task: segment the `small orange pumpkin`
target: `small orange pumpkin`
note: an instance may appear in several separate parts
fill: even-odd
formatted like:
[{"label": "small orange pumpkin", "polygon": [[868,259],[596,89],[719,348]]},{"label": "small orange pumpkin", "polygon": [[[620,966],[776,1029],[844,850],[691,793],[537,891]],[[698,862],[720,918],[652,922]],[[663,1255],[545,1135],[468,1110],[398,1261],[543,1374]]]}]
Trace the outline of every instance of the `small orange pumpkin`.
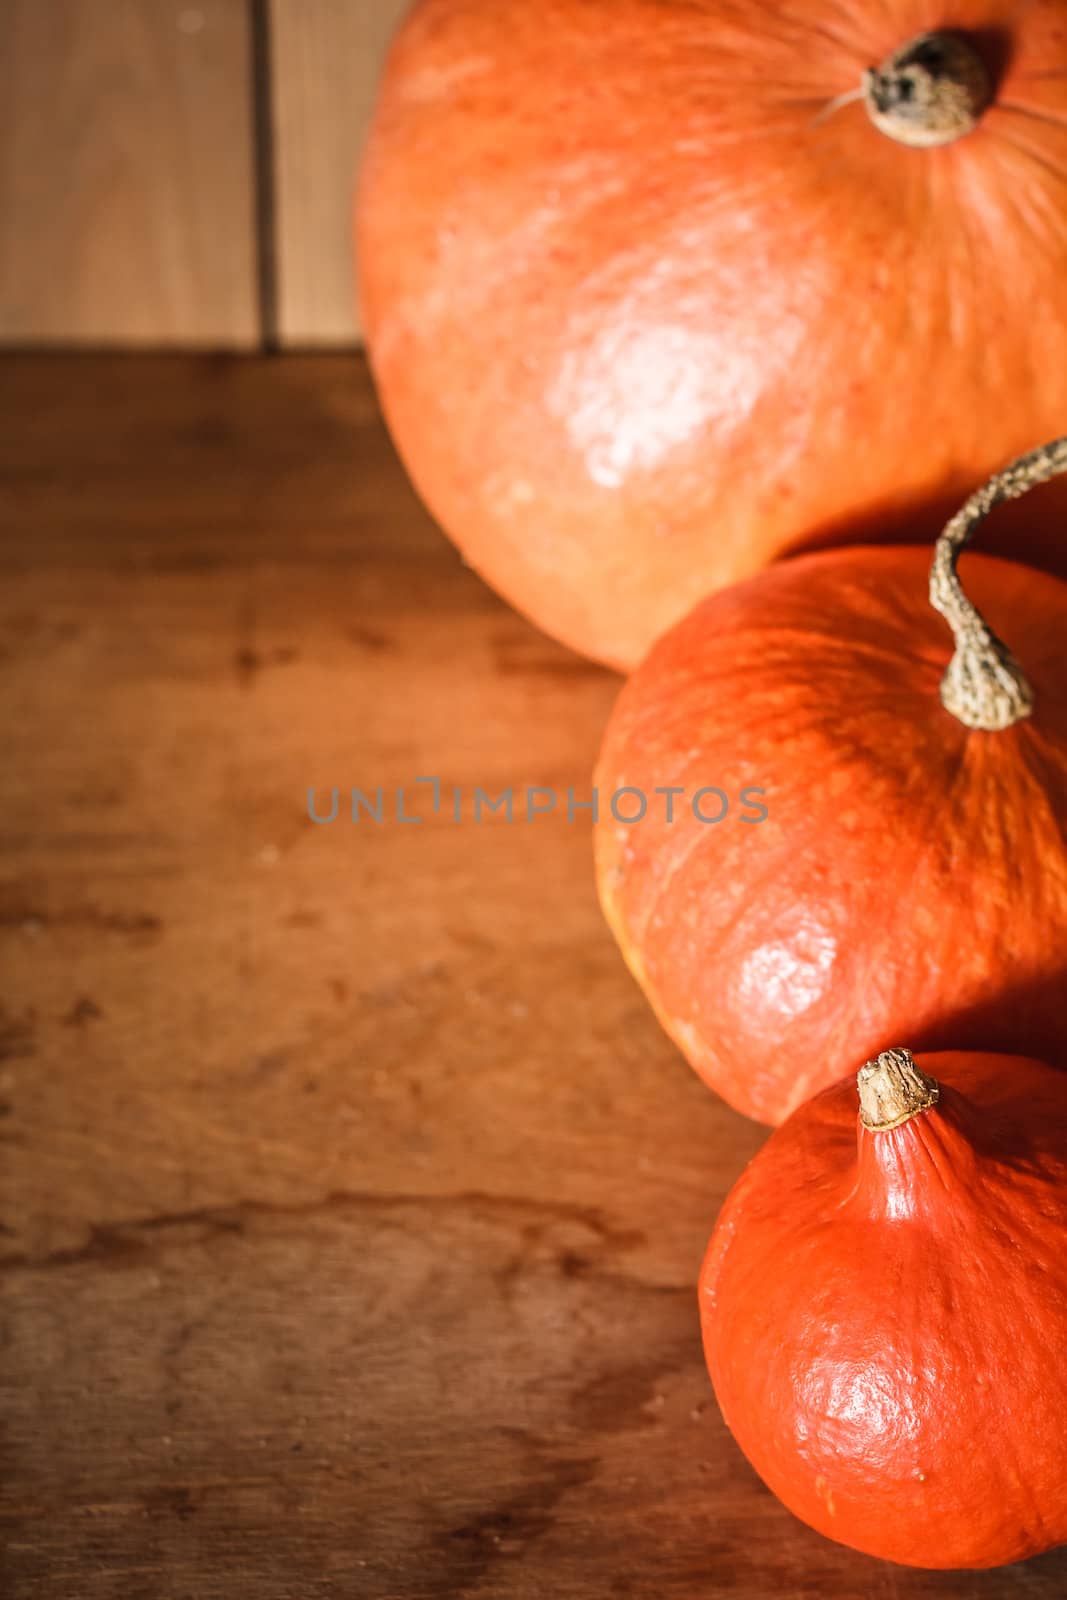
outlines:
[{"label": "small orange pumpkin", "polygon": [[[357,211],[362,309],[375,375],[400,452],[428,506],[486,580],[553,635],[605,662],[630,669],[664,630],[707,594],[807,545],[879,540],[903,526],[931,539],[954,501],[1014,453],[1061,430],[1067,410],[1067,320],[1056,314],[1067,278],[1067,28],[1062,0],[950,0],[808,0],[792,6],[737,0],[419,0],[392,47],[367,148]],[[1061,547],[1067,495],[1052,493],[1023,530],[1005,530],[1006,549],[1049,559]]]},{"label": "small orange pumpkin", "polygon": [[[983,1046],[1046,1056],[1061,1050],[1067,986],[1067,585],[1018,565],[982,556],[967,557],[968,601],[954,571],[959,549],[992,505],[1067,467],[1067,440],[1020,460],[970,500],[939,542],[931,591],[924,550],[860,548],[797,558],[708,600],[663,639],[623,690],[606,733],[596,779],[601,801],[595,849],[602,905],[625,956],[665,1026],[706,1081],[741,1111],[772,1124],[847,1069],[853,1049],[870,1057],[906,1032],[924,1048]],[[637,802],[604,803],[626,786],[648,797],[643,819],[624,823]],[[949,615],[957,645],[942,688],[950,640],[927,595]],[[718,822],[721,800],[692,801],[705,785],[721,788],[731,807]],[[1025,656],[1025,677],[984,618]],[[744,791],[766,816],[735,804]]]},{"label": "small orange pumpkin", "polygon": [[934,1568],[982,1568],[1020,1560],[1067,1541],[1067,1234],[1067,1105],[1062,1074],[1034,1060],[985,1054],[935,1054],[918,1064],[907,1051],[890,1051],[860,1069],[858,1126],[854,1079],[833,1086],[799,1109],[754,1158],[724,1204],[700,1274],[700,1308],[707,1363],[725,1421],[757,1473],[797,1516],[834,1540],[897,1563]]}]

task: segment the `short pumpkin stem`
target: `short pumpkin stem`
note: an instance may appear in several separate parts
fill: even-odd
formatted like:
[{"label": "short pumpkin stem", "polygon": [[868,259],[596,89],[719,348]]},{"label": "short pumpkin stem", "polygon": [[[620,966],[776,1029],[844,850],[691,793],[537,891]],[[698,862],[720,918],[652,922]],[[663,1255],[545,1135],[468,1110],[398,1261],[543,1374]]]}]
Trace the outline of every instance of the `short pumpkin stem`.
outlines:
[{"label": "short pumpkin stem", "polygon": [[1023,672],[1005,644],[993,632],[963,592],[957,572],[957,559],[976,529],[996,505],[1017,498],[1067,469],[1067,436],[1019,457],[980,488],[948,523],[937,542],[930,580],[930,602],[947,620],[954,634],[955,651],[941,685],[941,699],[945,708],[967,727],[990,732],[1003,730],[1032,714],[1034,694]]},{"label": "short pumpkin stem", "polygon": [[946,144],[972,131],[993,98],[993,84],[988,70],[972,44],[965,37],[951,32],[931,32],[919,36],[891,54],[880,67],[870,69],[864,74],[862,92],[868,115],[876,127],[895,141],[914,147],[930,147]]},{"label": "short pumpkin stem", "polygon": [[869,1131],[882,1132],[897,1127],[937,1103],[940,1092],[938,1083],[920,1070],[910,1052],[905,1049],[893,1049],[883,1052],[860,1068],[857,1078],[861,1122]]}]

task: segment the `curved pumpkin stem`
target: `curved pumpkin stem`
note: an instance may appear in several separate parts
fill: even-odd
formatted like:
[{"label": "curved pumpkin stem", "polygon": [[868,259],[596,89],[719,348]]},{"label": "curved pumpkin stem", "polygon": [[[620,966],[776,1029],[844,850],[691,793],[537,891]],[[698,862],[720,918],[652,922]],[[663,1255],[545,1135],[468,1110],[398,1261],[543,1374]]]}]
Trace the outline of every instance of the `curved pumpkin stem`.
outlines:
[{"label": "curved pumpkin stem", "polygon": [[1062,437],[1016,459],[975,493],[945,527],[936,545],[930,580],[930,602],[947,620],[955,637],[955,651],[941,685],[941,700],[946,709],[968,727],[985,731],[1002,731],[1031,714],[1035,698],[1027,679],[1006,645],[996,636],[963,591],[957,572],[958,557],[979,525],[996,505],[1019,497],[1067,469],[1067,437]]},{"label": "curved pumpkin stem", "polygon": [[891,54],[878,69],[869,69],[863,76],[862,93],[869,118],[879,130],[900,143],[915,147],[930,147],[946,144],[972,131],[993,98],[993,83],[982,59],[967,38],[949,31],[922,34]]},{"label": "curved pumpkin stem", "polygon": [[937,1103],[940,1093],[939,1084],[919,1068],[910,1052],[903,1048],[884,1051],[860,1068],[857,1078],[861,1121],[869,1131],[882,1132],[899,1126]]}]

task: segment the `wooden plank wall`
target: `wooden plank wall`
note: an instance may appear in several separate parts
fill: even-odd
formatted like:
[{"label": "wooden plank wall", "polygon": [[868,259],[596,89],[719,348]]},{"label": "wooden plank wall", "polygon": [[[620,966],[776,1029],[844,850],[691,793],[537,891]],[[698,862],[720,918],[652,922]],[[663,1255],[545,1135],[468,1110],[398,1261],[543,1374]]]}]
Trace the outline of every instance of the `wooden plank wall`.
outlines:
[{"label": "wooden plank wall", "polygon": [[350,232],[350,199],[359,150],[388,40],[408,0],[0,0],[0,345],[155,347],[347,346],[357,342]]},{"label": "wooden plank wall", "polygon": [[353,291],[350,225],[354,156],[371,113],[380,69],[393,31],[409,0],[271,0],[272,98],[274,137],[276,267],[278,331],[283,345],[326,345],[352,342],[358,335]]}]

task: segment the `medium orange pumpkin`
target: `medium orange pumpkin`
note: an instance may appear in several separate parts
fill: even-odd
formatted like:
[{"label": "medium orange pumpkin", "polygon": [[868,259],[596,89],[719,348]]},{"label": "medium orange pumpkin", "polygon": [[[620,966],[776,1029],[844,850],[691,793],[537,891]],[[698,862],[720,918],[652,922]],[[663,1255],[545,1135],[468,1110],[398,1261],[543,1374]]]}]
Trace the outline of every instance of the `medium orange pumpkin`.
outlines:
[{"label": "medium orange pumpkin", "polygon": [[[1061,1051],[1067,991],[1067,585],[1025,567],[980,555],[967,556],[967,602],[954,571],[960,547],[992,504],[1067,466],[1067,440],[1010,467],[968,503],[939,542],[932,585],[925,550],[860,548],[797,558],[706,601],[662,640],[623,690],[608,726],[598,768],[597,870],[602,905],[628,962],[669,1032],[707,1082],[741,1111],[772,1124],[845,1071],[854,1050],[870,1057],[905,1033],[925,1048],[986,1046],[1044,1056]],[[939,695],[952,644],[928,596],[950,615],[958,645]],[[981,619],[1020,651],[1026,677]]]},{"label": "medium orange pumpkin", "polygon": [[700,1276],[700,1308],[708,1365],[725,1421],[758,1474],[797,1516],[832,1539],[885,1559],[913,1566],[982,1568],[1017,1561],[1067,1541],[1067,1369],[1061,1355],[1067,1340],[1067,1106],[1062,1075],[1037,1061],[982,1053],[934,1055],[917,1064],[907,1051],[891,1051],[861,1069],[858,1134],[855,1081],[847,1078],[802,1107],[756,1155],[723,1206]]},{"label": "medium orange pumpkin", "polygon": [[[707,594],[807,545],[879,540],[903,526],[931,539],[953,503],[1010,455],[1062,430],[1067,410],[1067,319],[1056,313],[1067,277],[1067,13],[1062,0],[891,0],[813,0],[787,7],[742,0],[420,0],[390,54],[364,165],[357,215],[362,307],[379,394],[402,456],[430,509],[485,578],[550,633],[600,660],[629,669],[663,630]],[[1024,527],[1027,554],[1046,561],[1062,544],[1067,494],[1054,493]],[[864,80],[864,72],[934,26],[961,33],[937,36]],[[1022,549],[1019,529],[1004,527],[1005,551]]]}]

